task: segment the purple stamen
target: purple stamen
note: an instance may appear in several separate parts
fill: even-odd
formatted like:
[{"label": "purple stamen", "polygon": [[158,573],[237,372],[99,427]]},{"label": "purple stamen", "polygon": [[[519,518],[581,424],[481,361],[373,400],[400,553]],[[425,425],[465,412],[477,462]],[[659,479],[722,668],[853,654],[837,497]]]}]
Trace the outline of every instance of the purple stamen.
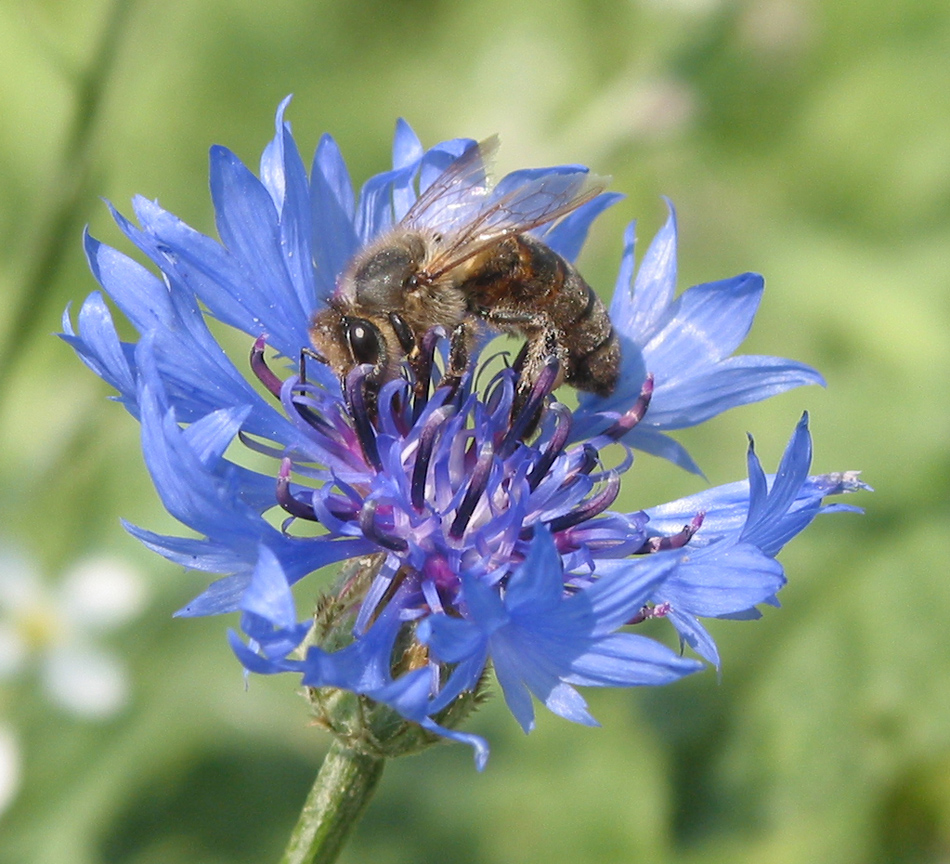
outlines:
[{"label": "purple stamen", "polygon": [[237,436],[239,441],[246,447],[254,452],[276,458],[281,458],[284,451],[283,448],[274,447],[264,444],[253,439],[243,430],[238,430]]},{"label": "purple stamen", "polygon": [[689,524],[684,526],[682,530],[676,534],[666,537],[650,537],[635,554],[647,554],[674,549],[679,549],[686,545],[702,525],[705,515],[705,511],[699,511]]},{"label": "purple stamen", "polygon": [[281,394],[282,382],[269,368],[264,360],[264,350],[266,346],[265,336],[261,335],[255,342],[250,352],[250,366],[255,375],[272,395],[279,399]]},{"label": "purple stamen", "polygon": [[504,358],[505,367],[508,368],[507,358],[510,356],[510,352],[502,349],[495,352],[483,360],[479,360],[475,375],[472,390],[477,391],[479,390],[482,377],[483,374],[487,374],[487,370],[492,362],[499,358]]},{"label": "purple stamen", "polygon": [[629,625],[635,625],[649,619],[667,617],[672,610],[671,604],[665,601],[658,604],[652,605],[650,604],[644,605],[638,613],[626,623]]},{"label": "purple stamen", "polygon": [[599,452],[594,446],[589,443],[584,443],[581,456],[582,460],[580,464],[573,473],[573,477],[579,474],[585,475],[589,475],[600,462]]},{"label": "purple stamen", "polygon": [[445,558],[441,556],[434,556],[425,563],[424,580],[432,583],[443,593],[456,594],[460,586],[460,578]]},{"label": "purple stamen", "polygon": [[458,539],[462,537],[467,527],[473,513],[487,485],[494,459],[493,447],[490,441],[486,441],[481,446],[479,454],[469,485],[449,532],[451,537]]},{"label": "purple stamen", "polygon": [[294,497],[290,490],[290,475],[292,467],[292,460],[286,457],[281,460],[281,464],[277,482],[276,497],[278,504],[293,517],[314,521],[319,521],[312,505],[303,502]]},{"label": "purple stamen", "polygon": [[524,404],[513,418],[510,426],[498,449],[498,456],[503,459],[512,453],[527,431],[536,421],[544,400],[550,393],[559,374],[560,364],[556,357],[550,356],[545,360],[545,365],[531,389],[530,393]]},{"label": "purple stamen", "polygon": [[597,494],[580,506],[569,512],[553,519],[548,524],[549,530],[554,533],[570,528],[599,514],[608,508],[615,500],[619,494],[621,482],[619,474],[611,472],[608,477],[605,487]]},{"label": "purple stamen", "polygon": [[569,436],[572,424],[572,414],[566,406],[559,402],[555,402],[550,407],[551,411],[556,414],[556,426],[545,450],[528,475],[527,480],[529,487],[533,492],[550,469],[556,459],[563,450]]},{"label": "purple stamen", "polygon": [[429,580],[423,580],[421,586],[423,595],[431,611],[435,613],[442,613],[444,610],[441,598],[436,584]]},{"label": "purple stamen", "polygon": [[365,460],[378,471],[382,468],[377,446],[375,431],[367,409],[365,395],[365,382],[371,367],[365,364],[353,369],[347,374],[344,385],[344,391],[353,425],[362,449]]},{"label": "purple stamen", "polygon": [[404,539],[388,535],[381,532],[375,522],[375,518],[379,503],[374,499],[369,499],[364,504],[359,515],[359,524],[364,535],[381,547],[397,553],[405,553],[408,549],[408,544]]},{"label": "purple stamen", "polygon": [[421,341],[418,354],[410,362],[414,378],[413,397],[413,423],[417,421],[428,401],[430,384],[436,346],[440,338],[444,338],[446,332],[440,327],[433,327],[425,333]]},{"label": "purple stamen", "polygon": [[[302,364],[301,372],[296,381],[292,381],[288,398],[285,403],[293,407],[301,419],[318,432],[329,437],[338,438],[337,431],[330,422],[320,415],[302,400],[308,399],[308,392],[312,387],[305,382],[305,371]],[[301,365],[306,355],[301,352]]]},{"label": "purple stamen", "polygon": [[603,434],[612,439],[617,440],[630,431],[641,421],[649,406],[654,388],[654,376],[649,372],[641,388],[640,394],[634,405],[611,426]]},{"label": "purple stamen", "polygon": [[439,390],[444,388],[448,391],[443,402],[459,404],[460,400],[462,377],[453,375],[454,376],[443,378],[438,387]]},{"label": "purple stamen", "polygon": [[308,406],[292,397],[290,401],[299,416],[309,425],[315,430],[325,435],[333,436],[335,431],[331,425]]},{"label": "purple stamen", "polygon": [[437,433],[446,420],[455,413],[455,408],[451,406],[444,406],[432,412],[424,425],[419,438],[418,447],[411,482],[411,500],[414,507],[418,512],[422,513],[425,503],[425,491],[428,468]]}]

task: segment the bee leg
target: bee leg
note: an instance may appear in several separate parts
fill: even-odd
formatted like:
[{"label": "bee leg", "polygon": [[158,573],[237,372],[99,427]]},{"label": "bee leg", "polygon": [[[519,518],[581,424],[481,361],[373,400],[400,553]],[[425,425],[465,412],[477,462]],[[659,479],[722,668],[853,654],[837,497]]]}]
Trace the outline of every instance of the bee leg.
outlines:
[{"label": "bee leg", "polygon": [[388,317],[402,349],[407,357],[413,356],[417,349],[415,336],[411,328],[402,316],[395,312],[390,312]]},{"label": "bee leg", "polygon": [[[512,422],[526,409],[536,385],[553,357],[560,363],[556,376],[547,390],[548,394],[564,381],[565,355],[557,329],[548,323],[543,329],[529,336],[516,362],[518,378],[512,406]],[[521,438],[526,439],[534,433],[540,421],[544,408],[544,401],[538,401],[532,417],[527,420]]]},{"label": "bee leg", "polygon": [[[544,361],[543,350],[539,359],[537,342],[539,338],[544,342],[543,336],[547,322],[535,312],[527,312],[511,308],[495,307],[484,316],[493,327],[512,335],[519,334],[525,335],[527,340],[520,350],[512,366],[518,377],[519,387],[524,380],[526,368],[530,363],[540,368]],[[536,375],[536,371],[534,376],[528,375],[526,386],[528,391],[531,387]]]},{"label": "bee leg", "polygon": [[469,346],[470,336],[469,329],[465,323],[459,323],[453,330],[451,339],[447,375],[460,377],[467,369],[469,362]]},{"label": "bee leg", "polygon": [[460,385],[469,364],[469,345],[472,339],[471,329],[464,321],[455,326],[452,333],[450,344],[447,368],[440,385],[452,388],[453,395]]},{"label": "bee leg", "polygon": [[527,359],[528,345],[527,341],[522,347],[516,357],[511,367],[515,372],[519,379],[520,379]]}]

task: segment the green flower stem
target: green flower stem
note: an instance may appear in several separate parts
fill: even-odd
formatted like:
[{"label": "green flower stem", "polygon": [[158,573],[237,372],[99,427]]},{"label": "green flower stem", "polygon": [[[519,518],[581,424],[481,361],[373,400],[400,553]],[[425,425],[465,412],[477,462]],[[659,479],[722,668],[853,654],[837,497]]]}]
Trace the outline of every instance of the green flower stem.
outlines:
[{"label": "green flower stem", "polygon": [[369,801],[382,775],[385,759],[356,752],[335,740],[327,754],[279,864],[332,864],[337,858],[349,833],[355,825]]}]

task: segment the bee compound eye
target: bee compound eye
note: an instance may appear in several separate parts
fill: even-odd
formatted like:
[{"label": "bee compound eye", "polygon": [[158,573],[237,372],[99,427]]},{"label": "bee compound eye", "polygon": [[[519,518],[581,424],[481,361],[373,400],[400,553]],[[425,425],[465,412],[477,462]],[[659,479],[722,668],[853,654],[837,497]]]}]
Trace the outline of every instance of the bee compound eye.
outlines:
[{"label": "bee compound eye", "polygon": [[378,329],[370,322],[361,318],[350,317],[345,320],[345,330],[348,343],[356,363],[376,365],[380,355],[381,335]]}]

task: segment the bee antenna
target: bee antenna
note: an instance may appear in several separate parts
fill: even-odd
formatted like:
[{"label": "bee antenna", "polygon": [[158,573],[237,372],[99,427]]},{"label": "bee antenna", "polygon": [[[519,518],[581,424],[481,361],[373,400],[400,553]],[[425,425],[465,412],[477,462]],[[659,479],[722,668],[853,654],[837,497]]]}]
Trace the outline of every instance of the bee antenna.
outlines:
[{"label": "bee antenna", "polygon": [[329,361],[323,355],[308,347],[303,347],[300,352],[299,361],[299,367],[300,371],[299,378],[300,384],[308,384],[306,374],[306,363],[307,357],[329,366]]}]

